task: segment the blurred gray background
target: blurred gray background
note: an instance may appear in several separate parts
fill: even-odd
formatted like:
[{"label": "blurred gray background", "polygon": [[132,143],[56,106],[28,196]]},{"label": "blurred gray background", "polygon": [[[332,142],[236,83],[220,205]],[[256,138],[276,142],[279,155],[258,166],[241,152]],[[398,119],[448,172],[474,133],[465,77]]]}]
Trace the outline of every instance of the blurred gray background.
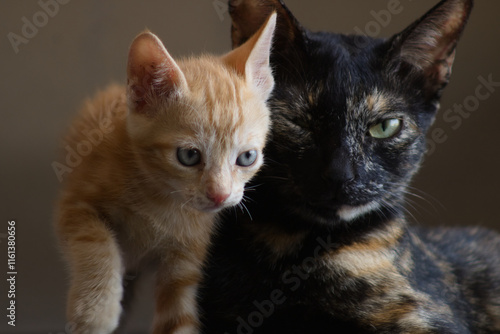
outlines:
[{"label": "blurred gray background", "polygon": [[[60,184],[51,166],[52,161],[63,161],[58,154],[60,138],[83,100],[112,82],[124,82],[128,47],[133,37],[146,27],[158,34],[174,57],[205,52],[223,53],[230,49],[230,21],[224,0],[182,0],[140,1],[126,0],[96,1],[59,0],[58,10],[53,6],[46,12],[41,4],[55,2],[51,0],[34,1],[6,0],[0,2],[0,153],[0,269],[0,329],[0,333],[65,333],[64,303],[67,283],[64,265],[57,250],[52,228],[53,206]],[[500,85],[491,88],[490,96],[480,101],[475,96],[482,77],[500,83],[500,1],[479,0],[459,46],[452,79],[442,101],[442,108],[434,128],[440,138],[446,137],[427,158],[423,168],[413,184],[415,194],[421,198],[412,198],[412,219],[420,224],[439,225],[481,225],[499,230],[500,148]],[[385,37],[401,30],[439,1],[435,0],[399,0],[402,12],[378,21],[375,16],[397,0],[287,0],[287,4],[303,24],[310,29],[350,33],[359,32]],[[17,279],[16,294],[17,316],[15,328],[7,325],[6,247],[7,223],[10,219],[17,222]],[[130,320],[130,333],[146,332],[151,318],[151,279],[142,285],[137,306]],[[473,112],[455,129],[443,120],[443,112],[457,104],[465,104]],[[11,41],[14,35],[19,36],[16,47]],[[30,30],[28,26],[35,23],[39,25]],[[489,91],[479,88],[482,95]]]}]

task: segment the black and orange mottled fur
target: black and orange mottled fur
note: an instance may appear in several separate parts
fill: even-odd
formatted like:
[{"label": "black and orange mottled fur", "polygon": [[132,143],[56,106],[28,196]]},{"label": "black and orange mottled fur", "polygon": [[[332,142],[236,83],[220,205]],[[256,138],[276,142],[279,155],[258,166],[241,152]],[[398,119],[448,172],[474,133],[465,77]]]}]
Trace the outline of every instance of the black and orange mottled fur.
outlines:
[{"label": "black and orange mottled fur", "polygon": [[[205,333],[455,333],[500,333],[500,236],[494,232],[478,228],[460,229],[423,229],[409,226],[405,218],[404,200],[409,182],[419,167],[425,151],[425,136],[437,112],[442,91],[448,82],[458,40],[472,9],[472,0],[444,0],[403,32],[387,40],[327,33],[314,33],[302,28],[282,2],[277,0],[229,0],[233,23],[232,34],[234,46],[241,45],[272,9],[279,12],[272,62],[275,72],[276,86],[271,100],[273,125],[272,136],[266,149],[267,163],[254,183],[257,187],[246,195],[251,199],[247,205],[252,217],[228,214],[221,234],[216,238],[201,300]],[[370,128],[388,119],[398,119],[402,127],[388,138],[378,139],[370,135]]]}]

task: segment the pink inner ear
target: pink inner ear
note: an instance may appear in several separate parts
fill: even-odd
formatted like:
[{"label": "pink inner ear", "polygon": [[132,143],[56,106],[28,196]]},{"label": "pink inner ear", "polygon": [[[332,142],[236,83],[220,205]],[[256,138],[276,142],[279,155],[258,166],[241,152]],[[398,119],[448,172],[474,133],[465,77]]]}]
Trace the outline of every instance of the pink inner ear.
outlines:
[{"label": "pink inner ear", "polygon": [[145,32],[140,35],[135,39],[130,48],[128,66],[127,70],[128,76],[128,87],[129,100],[134,107],[135,111],[143,112],[147,106],[154,106],[154,103],[163,99],[167,99],[179,88],[186,82],[182,73],[174,60],[168,53],[159,39],[151,33]]},{"label": "pink inner ear", "polygon": [[128,93],[129,99],[132,104],[135,111],[142,112],[144,109],[146,105],[146,92],[144,88],[142,86],[134,84],[129,82],[128,85],[129,89]]},{"label": "pink inner ear", "polygon": [[254,85],[260,90],[263,96],[267,99],[271,93],[274,85],[274,80],[270,64],[270,57],[274,33],[276,25],[277,15],[276,13],[272,13],[264,25],[256,34],[258,38],[248,59],[246,66],[246,71],[251,73]]},{"label": "pink inner ear", "polygon": [[245,43],[223,57],[225,63],[232,67],[238,73],[246,78],[247,82],[256,87],[263,97],[268,98],[274,85],[274,81],[269,61],[276,22],[276,13],[273,13],[255,34]]}]

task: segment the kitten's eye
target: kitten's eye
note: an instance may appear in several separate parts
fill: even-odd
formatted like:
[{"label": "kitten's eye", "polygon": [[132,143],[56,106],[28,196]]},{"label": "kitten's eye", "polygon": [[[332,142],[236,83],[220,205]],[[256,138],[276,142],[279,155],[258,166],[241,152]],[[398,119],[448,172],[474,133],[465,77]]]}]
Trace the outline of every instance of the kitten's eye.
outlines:
[{"label": "kitten's eye", "polygon": [[256,150],[251,150],[241,154],[237,159],[236,164],[243,167],[248,167],[255,163],[258,154]]},{"label": "kitten's eye", "polygon": [[185,166],[189,167],[194,166],[200,163],[201,161],[201,152],[196,149],[188,148],[190,149],[182,148],[178,148],[177,151],[177,157],[180,163]]},{"label": "kitten's eye", "polygon": [[369,134],[373,137],[379,139],[384,139],[392,137],[399,133],[402,126],[402,121],[399,119],[387,119],[369,128]]}]

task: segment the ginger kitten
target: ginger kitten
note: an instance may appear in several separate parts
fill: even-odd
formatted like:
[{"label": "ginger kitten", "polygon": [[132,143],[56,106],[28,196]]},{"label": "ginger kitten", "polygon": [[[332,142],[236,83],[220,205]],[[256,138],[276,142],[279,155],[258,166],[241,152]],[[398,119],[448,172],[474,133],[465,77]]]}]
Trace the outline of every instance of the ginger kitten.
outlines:
[{"label": "ginger kitten", "polygon": [[71,280],[68,298],[67,315],[74,333],[111,333],[118,327],[122,306],[124,273],[131,271],[139,272],[153,262],[157,269],[156,308],[152,333],[197,333],[199,325],[196,302],[197,287],[210,238],[215,226],[217,215],[222,209],[236,205],[242,200],[245,183],[251,179],[263,163],[263,149],[270,124],[269,113],[266,103],[274,84],[269,62],[269,56],[276,19],[274,13],[257,33],[245,44],[222,57],[204,56],[177,61],[172,58],[156,36],[148,32],[140,34],[132,43],[129,54],[127,87],[115,86],[109,88],[87,103],[71,128],[66,144],[76,149],[84,142],[89,143],[87,136],[105,123],[107,130],[101,141],[86,150],[82,161],[67,177],[58,207],[57,232],[70,269]]}]

